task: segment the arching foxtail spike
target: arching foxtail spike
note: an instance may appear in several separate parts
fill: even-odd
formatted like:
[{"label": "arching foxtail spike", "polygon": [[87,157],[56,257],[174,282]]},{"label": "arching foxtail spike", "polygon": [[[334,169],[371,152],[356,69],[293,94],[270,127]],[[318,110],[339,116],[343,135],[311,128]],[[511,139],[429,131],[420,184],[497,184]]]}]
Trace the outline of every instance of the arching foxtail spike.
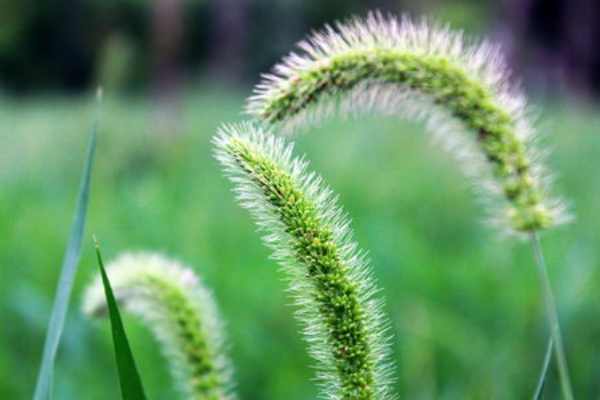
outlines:
[{"label": "arching foxtail spike", "polygon": [[313,356],[317,361],[324,394],[328,399],[389,399],[393,397],[389,391],[390,368],[387,362],[388,348],[385,332],[387,325],[382,316],[380,301],[374,298],[375,288],[363,255],[352,240],[347,221],[331,192],[316,175],[307,172],[307,162],[291,156],[291,146],[286,146],[282,138],[277,138],[249,124],[224,126],[215,140],[217,148],[216,155],[235,184],[235,190],[241,203],[252,212],[260,228],[268,232],[265,242],[270,246],[290,280],[290,287],[299,308],[297,315],[304,325],[304,332]]},{"label": "arching foxtail spike", "polygon": [[[181,390],[187,400],[217,400],[234,399],[231,380],[231,370],[223,350],[223,331],[212,296],[192,270],[171,259],[159,254],[147,252],[125,253],[106,267],[117,300],[124,309],[138,316],[149,326],[163,346],[163,350],[170,363]],[[100,280],[96,279],[87,289],[84,304],[84,311],[88,314],[96,317],[106,313],[106,303]]]},{"label": "arching foxtail spike", "polygon": [[[430,129],[439,134],[458,157],[465,160],[464,167],[491,196],[491,219],[509,227],[512,232],[525,233],[542,230],[567,220],[563,203],[548,197],[549,181],[531,139],[535,131],[525,95],[511,81],[505,62],[498,49],[487,43],[475,43],[444,26],[425,20],[414,22],[407,17],[399,18],[373,13],[364,19],[354,19],[314,34],[299,44],[301,53],[292,53],[265,76],[248,102],[247,111],[268,126],[279,125],[286,129],[294,129],[328,116],[337,110],[347,114],[377,111],[387,114],[399,113],[411,118],[428,120]],[[464,141],[458,131],[468,131],[474,140]]]}]

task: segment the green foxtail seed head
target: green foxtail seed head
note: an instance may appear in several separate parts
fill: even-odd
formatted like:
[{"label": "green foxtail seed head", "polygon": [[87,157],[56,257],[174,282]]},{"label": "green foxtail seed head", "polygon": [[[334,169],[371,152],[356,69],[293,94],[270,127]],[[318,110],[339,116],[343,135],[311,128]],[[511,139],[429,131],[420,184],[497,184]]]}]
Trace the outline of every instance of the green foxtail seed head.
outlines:
[{"label": "green foxtail seed head", "polygon": [[[145,252],[125,253],[106,267],[117,300],[124,309],[140,317],[152,330],[163,346],[163,352],[169,361],[186,400],[216,400],[233,399],[230,384],[230,370],[229,365],[223,353],[223,337],[222,328],[212,296],[192,270],[173,260],[156,253]],[[106,314],[106,303],[101,281],[99,277],[88,287],[84,301],[84,310],[88,315],[99,316]]]},{"label": "green foxtail seed head", "polygon": [[377,290],[372,281],[364,256],[353,242],[348,220],[342,213],[332,193],[315,174],[307,172],[307,162],[292,157],[292,146],[286,146],[281,138],[265,133],[249,124],[225,126],[214,141],[217,147],[216,156],[230,176],[241,203],[252,212],[260,229],[269,233],[265,241],[272,249],[287,275],[299,310],[297,316],[303,322],[305,334],[313,356],[318,361],[319,375],[325,396],[330,399],[392,399],[389,392],[390,370],[387,364],[388,346],[384,333],[386,325],[381,313],[381,301],[373,298]]},{"label": "green foxtail seed head", "polygon": [[[248,112],[267,125],[279,124],[288,129],[304,125],[339,110],[343,113],[380,112],[386,114],[403,114],[408,117],[427,120],[429,126],[448,146],[451,152],[463,159],[466,172],[492,194],[491,220],[509,227],[514,232],[532,232],[550,227],[564,220],[564,206],[558,201],[548,199],[549,179],[545,178],[540,159],[530,142],[535,132],[524,95],[515,85],[511,85],[505,62],[498,49],[486,43],[480,44],[465,40],[461,34],[427,21],[415,23],[408,18],[384,17],[376,12],[365,19],[355,19],[314,34],[299,44],[302,53],[292,53],[276,66],[272,74],[265,75],[247,106]],[[465,135],[455,135],[460,131],[469,131],[476,140],[465,140]]]}]

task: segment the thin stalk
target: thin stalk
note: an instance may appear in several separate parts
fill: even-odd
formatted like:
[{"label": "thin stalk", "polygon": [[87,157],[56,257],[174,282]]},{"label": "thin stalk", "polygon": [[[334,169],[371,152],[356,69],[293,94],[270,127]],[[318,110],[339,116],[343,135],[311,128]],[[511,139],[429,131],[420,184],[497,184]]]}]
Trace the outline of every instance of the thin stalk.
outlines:
[{"label": "thin stalk", "polygon": [[574,399],[562,337],[556,305],[547,269],[547,265],[544,257],[540,241],[537,232],[533,231],[531,234],[531,240],[536,261],[538,272],[543,293],[544,301],[552,338],[554,343],[554,349],[558,367],[563,396],[565,400],[574,400]]},{"label": "thin stalk", "polygon": [[541,400],[543,395],[546,384],[548,373],[550,362],[551,364],[552,354],[554,349],[553,340],[551,336],[548,344],[545,356],[541,375],[540,376],[533,399],[534,400]]}]

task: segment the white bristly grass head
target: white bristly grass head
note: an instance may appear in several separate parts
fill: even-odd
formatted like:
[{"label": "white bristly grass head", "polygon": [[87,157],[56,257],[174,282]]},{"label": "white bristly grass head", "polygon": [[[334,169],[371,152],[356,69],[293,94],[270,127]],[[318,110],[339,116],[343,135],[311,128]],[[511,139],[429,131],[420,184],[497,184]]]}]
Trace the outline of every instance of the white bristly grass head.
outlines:
[{"label": "white bristly grass head", "polygon": [[515,233],[529,233],[545,229],[565,221],[566,215],[563,203],[549,196],[550,181],[542,164],[542,157],[534,146],[536,132],[531,112],[524,94],[511,78],[502,55],[496,46],[468,39],[461,33],[426,19],[416,22],[405,16],[401,18],[372,13],[368,17],[326,27],[299,44],[300,52],[293,52],[274,68],[257,87],[247,106],[247,111],[270,129],[294,130],[305,127],[336,112],[347,115],[374,112],[387,115],[394,114],[428,122],[427,126],[446,144],[449,151],[461,159],[465,170],[483,190],[488,201],[491,220]]},{"label": "white bristly grass head", "polygon": [[267,232],[265,242],[273,251],[289,280],[289,286],[298,307],[297,316],[304,326],[304,334],[310,346],[312,356],[316,359],[324,396],[329,399],[390,399],[394,396],[389,392],[391,372],[388,362],[389,351],[386,336],[387,323],[381,313],[381,300],[374,296],[378,291],[373,282],[367,261],[353,240],[348,220],[338,205],[337,199],[317,175],[307,170],[307,162],[292,156],[292,145],[286,145],[284,141],[249,124],[223,126],[215,139],[216,155],[234,184],[238,199],[243,206],[251,211],[260,229]]},{"label": "white bristly grass head", "polygon": [[[163,351],[170,363],[175,377],[186,400],[211,400],[234,399],[231,381],[231,370],[223,349],[224,336],[221,321],[217,314],[217,309],[211,293],[207,290],[193,270],[182,265],[177,261],[156,253],[146,252],[134,252],[121,255],[107,266],[107,271],[116,299],[122,308],[140,317],[151,329],[163,347]],[[99,276],[87,289],[84,300],[84,311],[89,315],[98,317],[106,314],[107,309],[103,286]]]}]

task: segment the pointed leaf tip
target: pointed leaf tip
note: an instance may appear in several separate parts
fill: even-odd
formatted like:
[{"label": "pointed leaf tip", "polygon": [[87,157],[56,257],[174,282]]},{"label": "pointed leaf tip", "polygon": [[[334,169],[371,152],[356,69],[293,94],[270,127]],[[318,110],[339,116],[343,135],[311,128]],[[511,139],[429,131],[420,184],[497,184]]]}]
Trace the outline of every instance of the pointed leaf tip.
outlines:
[{"label": "pointed leaf tip", "polygon": [[122,321],[117,303],[105,268],[103,263],[99,244],[95,234],[93,236],[96,249],[96,253],[103,284],[110,318],[115,355],[122,397],[123,400],[146,400],[145,392]]}]

